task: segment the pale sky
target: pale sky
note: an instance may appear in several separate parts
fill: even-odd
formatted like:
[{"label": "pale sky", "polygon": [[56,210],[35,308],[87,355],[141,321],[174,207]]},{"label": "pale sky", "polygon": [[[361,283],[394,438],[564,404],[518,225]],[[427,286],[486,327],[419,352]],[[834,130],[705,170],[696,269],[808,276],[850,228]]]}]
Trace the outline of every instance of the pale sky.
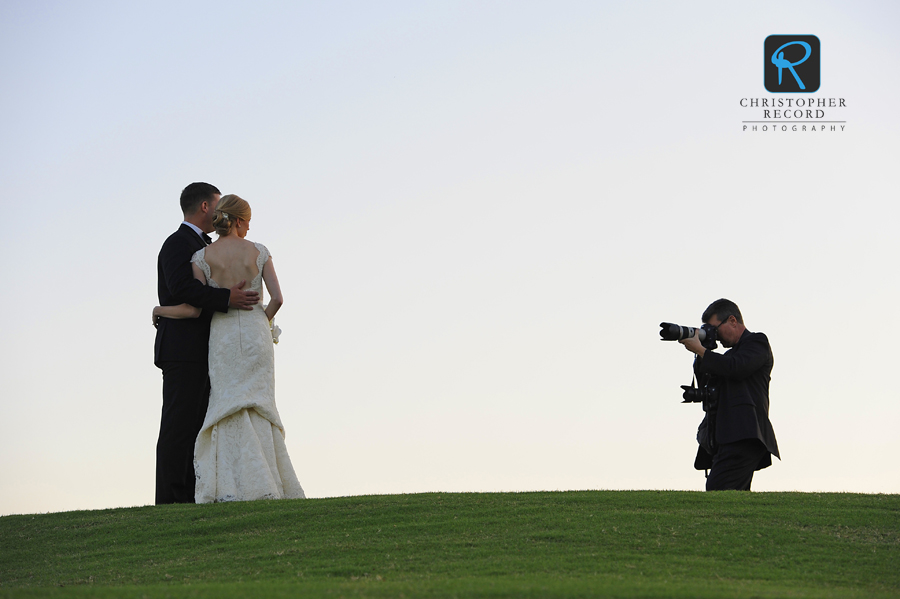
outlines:
[{"label": "pale sky", "polygon": [[[900,492],[900,408],[891,309],[899,304],[897,188],[900,8],[882,1],[842,2],[339,2],[2,2],[0,8],[0,194],[3,208],[0,373],[0,515],[152,504],[156,442],[161,404],[161,373],[153,364],[156,253],[181,220],[177,197],[187,183],[204,180],[250,201],[254,214],[249,237],[272,251],[286,301],[276,320],[284,332],[276,349],[276,397],[295,469],[309,497],[437,491],[513,491],[591,489],[703,489],[703,473],[692,470],[700,406],[680,404],[680,385],[691,382],[691,353],[657,339],[660,320],[698,326],[703,308],[721,296],[739,303],[749,330],[766,332],[775,354],[770,413],[783,459],[754,477],[756,491]],[[822,43],[821,89],[804,97],[846,99],[826,118],[843,121],[844,131],[742,131],[742,120],[762,120],[761,109],[740,108],[741,98],[798,98],[800,94],[772,94],[763,87],[763,41],[771,34],[817,35]]]}]

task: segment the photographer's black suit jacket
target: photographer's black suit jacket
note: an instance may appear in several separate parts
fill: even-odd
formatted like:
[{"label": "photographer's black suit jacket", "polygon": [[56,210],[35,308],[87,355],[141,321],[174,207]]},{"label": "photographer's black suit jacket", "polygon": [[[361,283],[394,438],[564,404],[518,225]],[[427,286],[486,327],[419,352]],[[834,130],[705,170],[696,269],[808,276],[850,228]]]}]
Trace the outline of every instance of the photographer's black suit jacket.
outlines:
[{"label": "photographer's black suit jacket", "polygon": [[201,283],[194,278],[190,260],[196,251],[206,246],[205,241],[191,228],[183,223],[178,230],[167,238],[160,251],[158,259],[158,294],[160,305],[168,306],[186,303],[204,309],[200,317],[195,319],[176,319],[160,318],[155,343],[154,361],[157,366],[165,362],[208,362],[209,325],[214,310],[227,312],[230,295],[230,289],[215,289]]},{"label": "photographer's black suit jacket", "polygon": [[731,443],[746,439],[760,439],[770,454],[780,457],[773,428],[769,419],[769,390],[770,374],[775,361],[766,335],[745,330],[737,344],[721,355],[707,350],[702,359],[695,361],[695,369],[698,374],[707,373],[714,376],[712,383],[718,388],[718,408],[715,425],[716,440],[720,444]]}]

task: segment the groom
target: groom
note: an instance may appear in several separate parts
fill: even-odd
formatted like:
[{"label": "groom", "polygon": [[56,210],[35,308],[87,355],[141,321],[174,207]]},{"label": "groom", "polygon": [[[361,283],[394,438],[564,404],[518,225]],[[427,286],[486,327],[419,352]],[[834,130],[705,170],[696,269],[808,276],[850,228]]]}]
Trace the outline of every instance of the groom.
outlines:
[{"label": "groom", "polygon": [[193,503],[195,480],[193,461],[194,446],[208,406],[210,387],[208,371],[208,347],[210,322],[214,311],[227,312],[229,307],[250,310],[259,302],[259,293],[252,291],[242,291],[245,280],[229,289],[219,289],[206,286],[194,278],[190,261],[194,253],[212,242],[207,233],[212,232],[214,211],[221,196],[220,191],[211,184],[191,183],[183,190],[180,200],[184,220],[179,229],[164,242],[158,258],[158,292],[160,305],[167,306],[186,303],[203,309],[200,317],[195,319],[159,319],[155,344],[155,363],[163,372],[163,408],[157,449],[156,504],[179,503]]}]

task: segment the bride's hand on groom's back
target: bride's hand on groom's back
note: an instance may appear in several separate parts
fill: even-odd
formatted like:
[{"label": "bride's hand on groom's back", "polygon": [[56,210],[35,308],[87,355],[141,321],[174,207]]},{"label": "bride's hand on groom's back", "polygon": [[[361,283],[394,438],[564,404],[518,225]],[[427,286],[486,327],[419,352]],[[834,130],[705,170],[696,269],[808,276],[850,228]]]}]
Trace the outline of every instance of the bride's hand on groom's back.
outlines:
[{"label": "bride's hand on groom's back", "polygon": [[229,307],[246,310],[252,310],[255,305],[259,302],[259,293],[255,291],[249,290],[245,291],[242,289],[247,282],[243,280],[237,284],[230,288],[230,292]]}]

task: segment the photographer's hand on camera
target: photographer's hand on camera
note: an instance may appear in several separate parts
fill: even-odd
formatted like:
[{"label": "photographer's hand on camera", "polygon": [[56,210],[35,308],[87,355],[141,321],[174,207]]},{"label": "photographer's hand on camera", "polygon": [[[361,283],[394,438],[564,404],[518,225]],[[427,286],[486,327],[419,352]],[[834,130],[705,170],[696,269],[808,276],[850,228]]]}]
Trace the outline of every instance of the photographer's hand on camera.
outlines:
[{"label": "photographer's hand on camera", "polygon": [[707,350],[701,343],[699,336],[699,328],[695,332],[693,337],[679,340],[680,343],[689,351],[697,355],[698,358],[702,358]]}]

